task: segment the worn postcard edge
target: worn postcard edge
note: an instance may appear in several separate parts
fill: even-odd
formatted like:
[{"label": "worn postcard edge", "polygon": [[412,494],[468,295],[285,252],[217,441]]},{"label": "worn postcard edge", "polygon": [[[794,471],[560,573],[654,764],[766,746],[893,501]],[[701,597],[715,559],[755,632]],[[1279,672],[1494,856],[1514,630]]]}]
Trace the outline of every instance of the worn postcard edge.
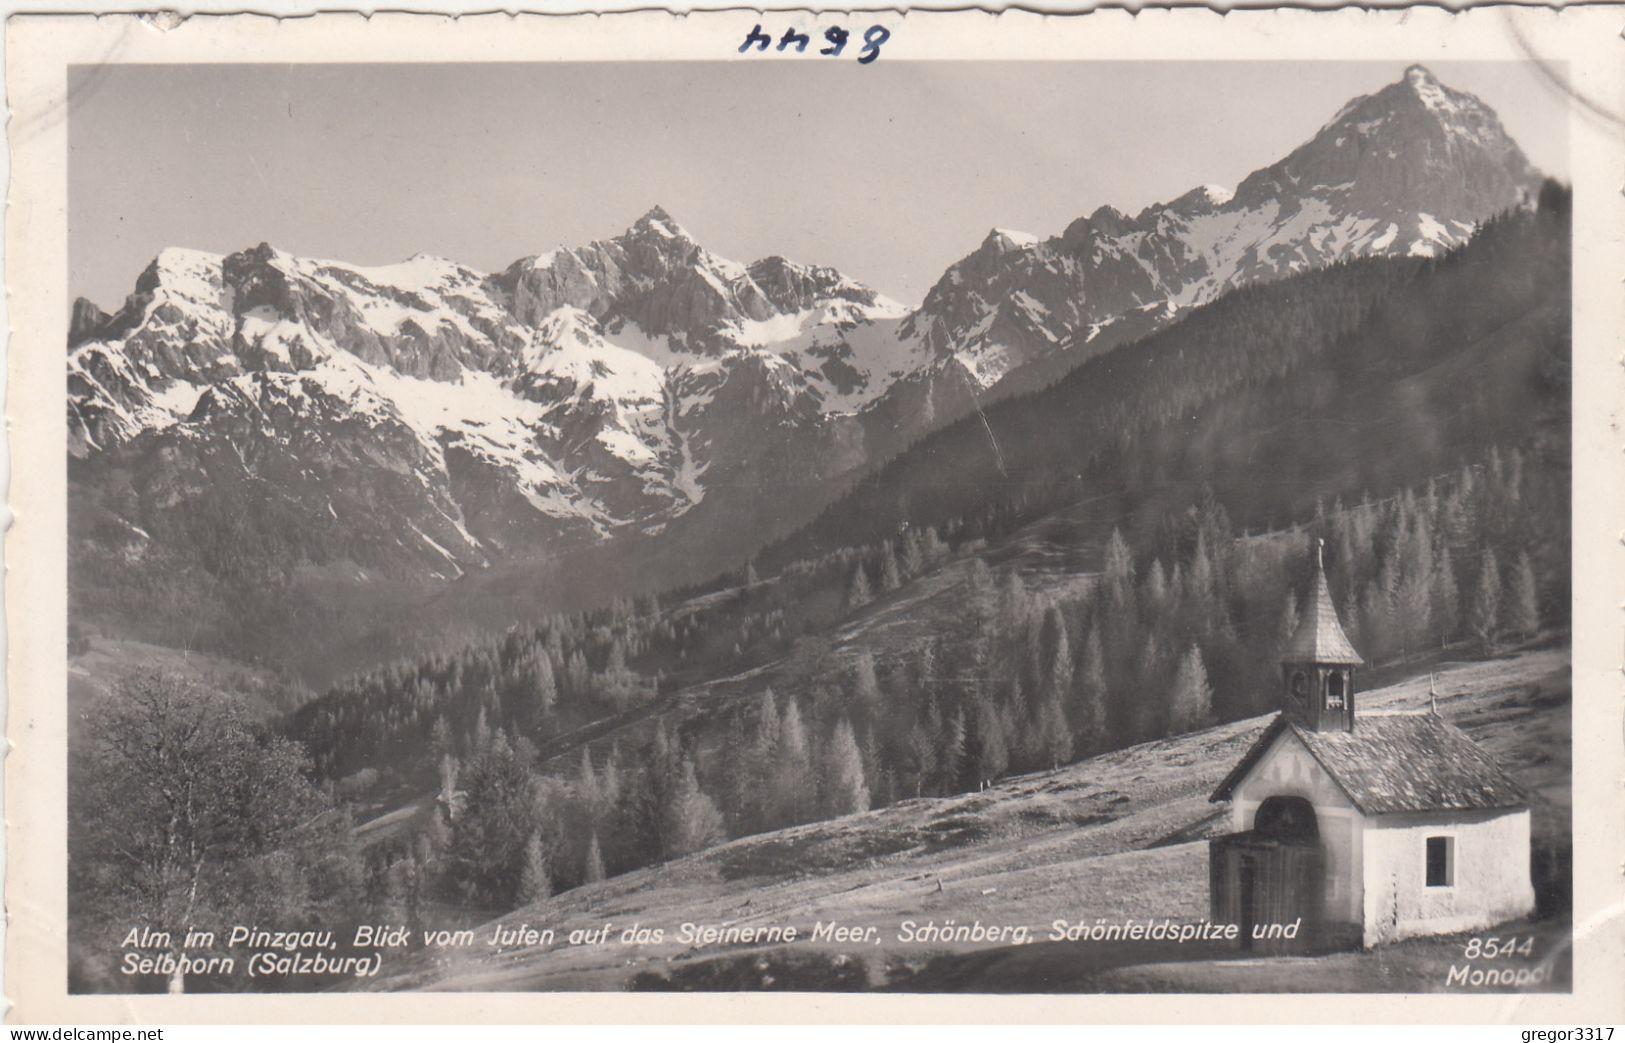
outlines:
[{"label": "worn postcard edge", "polygon": [[865,16],[892,28],[886,61],[1019,60],[1537,60],[1550,65],[1568,86],[1575,213],[1574,381],[1574,989],[1569,995],[1274,995],[1264,1009],[1251,996],[709,995],[495,994],[75,996],[66,995],[66,453],[64,338],[67,318],[66,71],[70,64],[106,62],[368,62],[740,60],[731,46],[761,15],[750,11],[559,16],[519,15],[330,14],[282,20],[265,16],[200,14],[168,26],[132,15],[19,15],[8,21],[6,45],[12,174],[6,213],[12,528],[6,541],[9,705],[5,775],[7,938],[5,988],[13,1022],[139,1023],[316,1022],[1032,1022],[1302,1022],[1560,1022],[1625,1020],[1625,742],[1620,591],[1625,574],[1625,483],[1620,466],[1625,256],[1625,41],[1625,12],[1615,8],[1484,8],[1457,13],[1427,7],[1396,11],[1104,11],[1071,17],[1012,12],[880,12]]}]

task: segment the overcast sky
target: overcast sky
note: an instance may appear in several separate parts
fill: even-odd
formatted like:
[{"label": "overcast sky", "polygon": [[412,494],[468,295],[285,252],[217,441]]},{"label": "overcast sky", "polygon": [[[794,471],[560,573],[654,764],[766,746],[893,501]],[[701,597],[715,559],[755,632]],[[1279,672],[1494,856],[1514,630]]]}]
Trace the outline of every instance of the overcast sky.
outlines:
[{"label": "overcast sky", "polygon": [[[910,63],[880,63],[837,62],[272,66],[109,66],[76,70],[70,113],[69,224],[72,292],[114,310],[157,250],[172,244],[227,253],[265,241],[294,254],[378,265],[426,251],[494,271],[523,256],[616,234],[658,202],[713,252],[745,262],[771,254],[834,266],[898,299],[916,303],[940,274],[996,225],[1049,236],[1104,203],[1131,213],[1206,182],[1230,186],[1308,139],[1348,100],[1400,78],[1406,63]],[[1432,63],[1443,82],[1484,98],[1540,169],[1568,176],[1562,100],[1533,69],[1524,66]]]}]

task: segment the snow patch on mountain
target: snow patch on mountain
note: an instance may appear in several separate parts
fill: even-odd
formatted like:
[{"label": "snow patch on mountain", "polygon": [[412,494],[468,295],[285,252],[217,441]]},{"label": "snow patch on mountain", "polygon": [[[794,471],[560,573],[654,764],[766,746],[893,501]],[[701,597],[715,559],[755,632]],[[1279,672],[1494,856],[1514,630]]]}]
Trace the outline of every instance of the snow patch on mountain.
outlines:
[{"label": "snow patch on mountain", "polygon": [[[161,251],[117,315],[77,301],[70,322],[68,368],[70,450],[85,461],[183,444],[225,446],[246,473],[281,475],[276,494],[402,547],[438,575],[499,558],[517,544],[552,553],[552,540],[657,532],[699,504],[751,507],[751,483],[794,462],[827,479],[849,474],[958,415],[993,385],[1039,387],[1090,356],[1122,346],[1232,289],[1360,256],[1440,256],[1472,235],[1482,221],[1533,196],[1539,178],[1488,108],[1417,68],[1376,93],[1352,100],[1309,142],[1230,188],[1205,183],[1133,217],[1103,205],[1050,238],[997,227],[940,278],[919,308],[904,307],[834,269],[771,256],[745,264],[713,254],[659,206],[614,237],[528,256],[491,275],[427,253],[376,266],[296,257],[264,244],[226,256],[186,248]],[[333,476],[378,484],[349,499],[333,491]],[[301,452],[326,457],[322,467],[304,467]],[[415,511],[406,520],[364,514]]]},{"label": "snow patch on mountain", "polygon": [[994,228],[990,234],[990,239],[1003,249],[1022,249],[1035,245],[1040,242],[1040,237],[1026,232],[1001,228]]}]

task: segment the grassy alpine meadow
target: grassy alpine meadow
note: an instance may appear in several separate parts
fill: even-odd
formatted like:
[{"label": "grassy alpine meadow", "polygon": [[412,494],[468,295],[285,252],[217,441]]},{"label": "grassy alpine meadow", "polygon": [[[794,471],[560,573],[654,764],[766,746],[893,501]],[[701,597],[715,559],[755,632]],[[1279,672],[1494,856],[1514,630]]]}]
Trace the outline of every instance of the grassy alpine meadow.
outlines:
[{"label": "grassy alpine meadow", "polygon": [[[1057,925],[1203,920],[1208,914],[1207,836],[1225,829],[1208,795],[1268,722],[1264,716],[1131,747],[1051,771],[1003,779],[982,792],[902,801],[884,809],[737,840],[675,861],[573,889],[473,928],[474,945],[402,955],[377,978],[348,987],[417,990],[815,989],[1022,992],[1432,991],[1567,987],[1570,681],[1566,637],[1552,636],[1484,662],[1417,660],[1405,679],[1360,694],[1362,709],[1424,709],[1434,698],[1441,713],[1490,750],[1534,796],[1535,874],[1541,910],[1535,919],[1468,935],[1418,939],[1364,951],[1304,956],[1253,956],[1214,941],[1050,941]],[[1473,937],[1533,939],[1524,956],[1472,961],[1462,955]],[[959,928],[964,940],[934,941],[931,930]],[[1505,967],[1507,980],[1472,973]],[[1518,970],[1541,973],[1519,984]]]}]

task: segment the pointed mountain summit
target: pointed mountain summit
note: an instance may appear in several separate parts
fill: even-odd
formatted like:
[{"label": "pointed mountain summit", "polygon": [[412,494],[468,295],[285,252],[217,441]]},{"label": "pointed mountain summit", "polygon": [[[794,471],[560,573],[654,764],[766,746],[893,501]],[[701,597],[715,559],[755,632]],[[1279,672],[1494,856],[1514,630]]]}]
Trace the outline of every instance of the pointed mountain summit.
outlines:
[{"label": "pointed mountain summit", "polygon": [[738,345],[751,325],[815,308],[824,299],[839,299],[877,306],[880,295],[833,269],[800,265],[775,256],[749,266],[720,256],[705,248],[663,208],[656,204],[620,235],[572,249],[560,249],[518,261],[491,279],[494,288],[521,322],[534,327],[556,308],[573,306],[610,325],[629,320],[647,335],[675,337],[683,349],[712,355]]},{"label": "pointed mountain summit", "polygon": [[672,218],[668,211],[663,206],[656,204],[640,217],[628,230],[630,235],[653,234],[676,239],[693,240],[686,229]]},{"label": "pointed mountain summit", "polygon": [[1272,200],[1298,200],[1313,192],[1319,198],[1335,198],[1350,210],[1395,217],[1426,212],[1438,222],[1475,222],[1534,197],[1541,177],[1502,126],[1495,113],[1474,96],[1448,88],[1424,66],[1414,65],[1397,81],[1372,94],[1353,99],[1309,141],[1276,164],[1250,175],[1237,189],[1237,203],[1255,208]]},{"label": "pointed mountain summit", "polygon": [[1419,64],[1375,93],[1353,99],[1301,147],[1243,179],[1234,191],[1206,184],[1131,217],[1106,204],[1070,224],[1058,238],[1027,242],[996,230],[934,286],[909,327],[943,364],[958,365],[985,389],[1016,373],[1009,390],[1030,390],[1056,378],[1060,372],[1242,285],[1266,281],[1358,256],[1435,256],[1464,242],[1484,220],[1535,199],[1542,180],[1491,109],[1473,96],[1447,87]]}]

